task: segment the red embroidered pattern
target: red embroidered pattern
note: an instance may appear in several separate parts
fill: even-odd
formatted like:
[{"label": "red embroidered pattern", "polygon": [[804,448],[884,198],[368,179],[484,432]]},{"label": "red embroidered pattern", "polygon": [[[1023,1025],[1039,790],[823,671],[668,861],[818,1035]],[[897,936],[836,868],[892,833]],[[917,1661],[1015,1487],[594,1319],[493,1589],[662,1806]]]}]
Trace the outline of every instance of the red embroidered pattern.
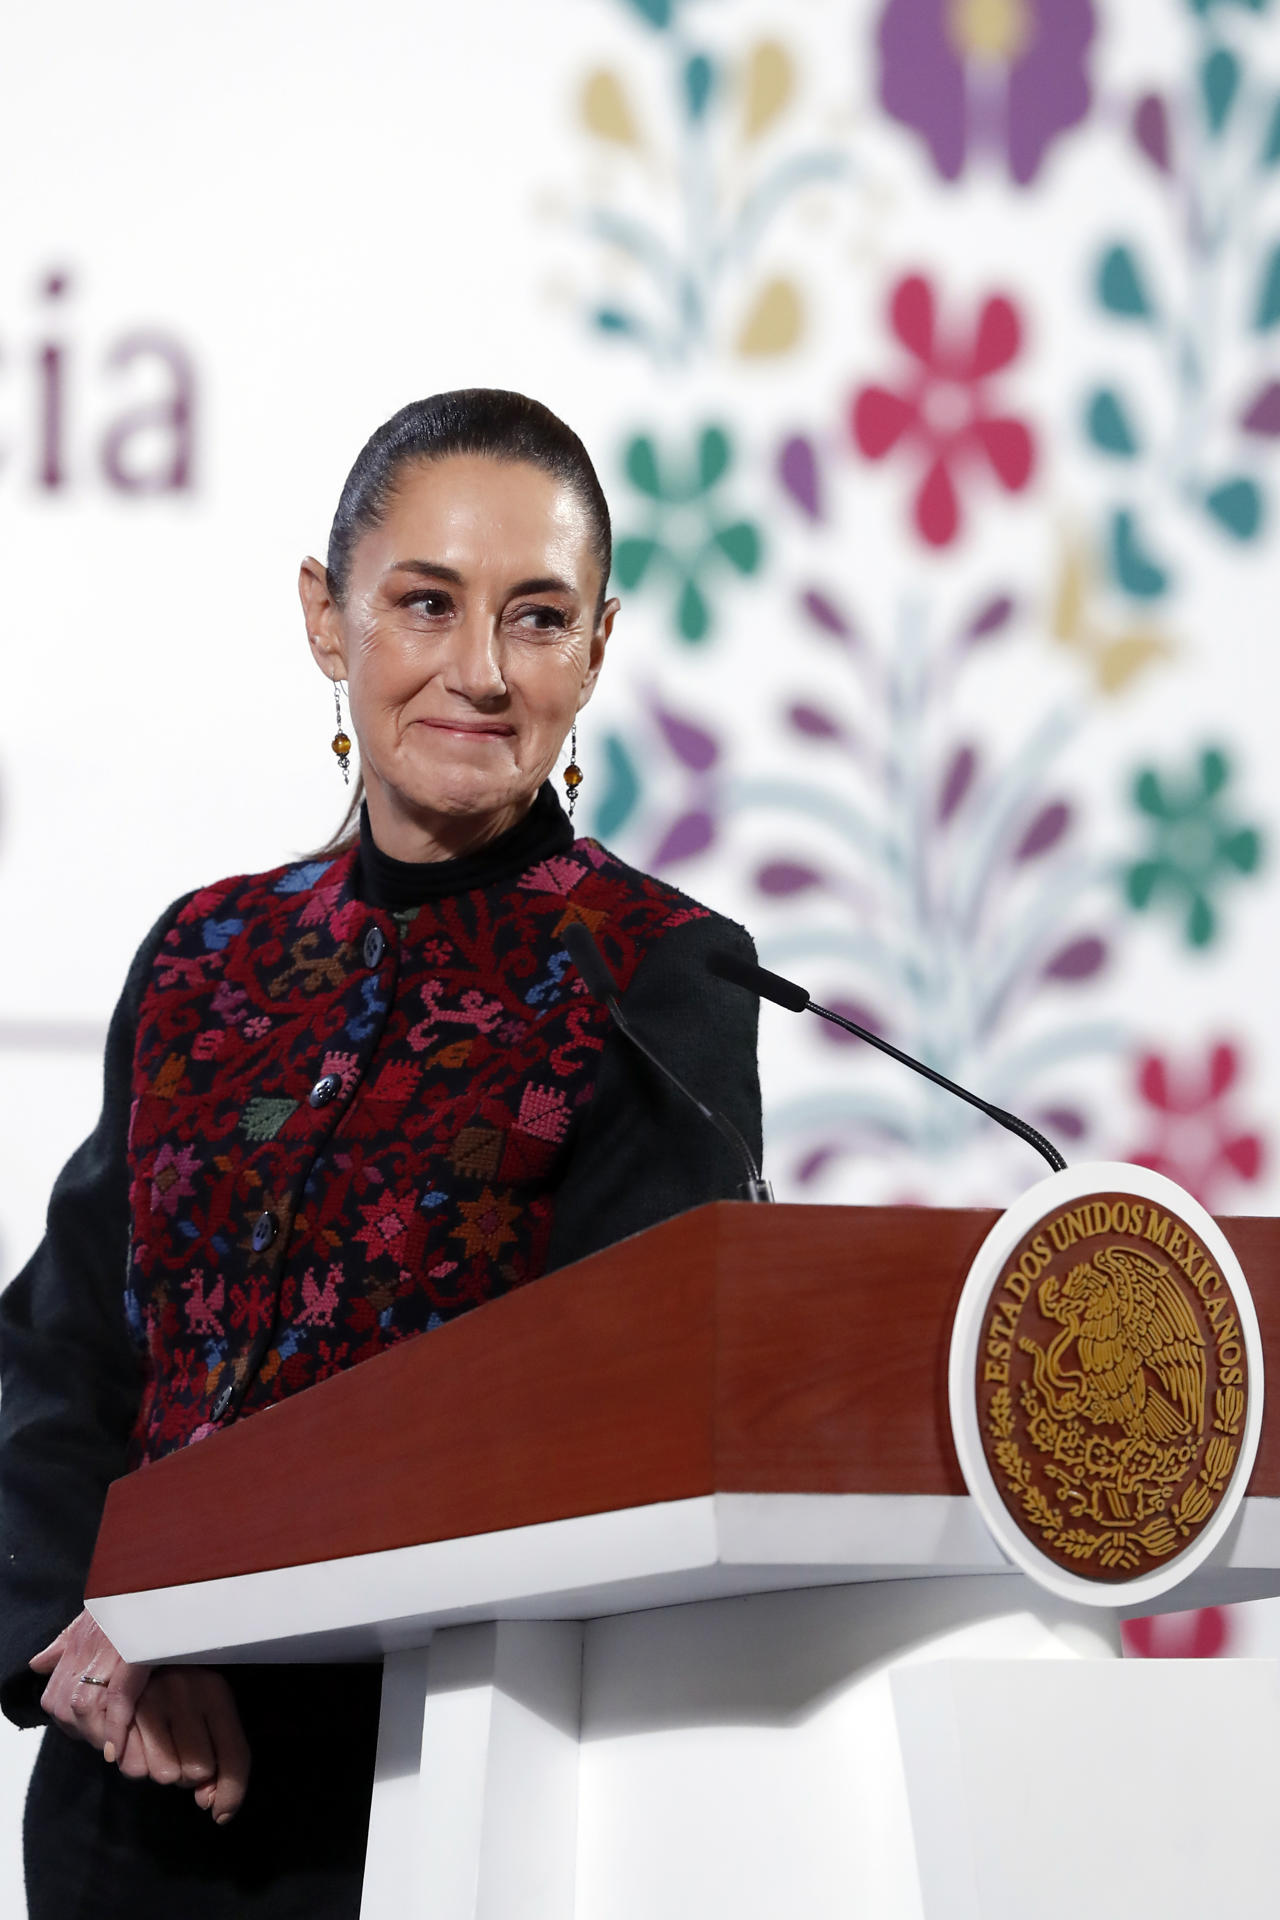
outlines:
[{"label": "red embroidered pattern", "polygon": [[[353,897],[353,854],[223,882],[192,897],[165,938],[143,1001],[135,1057],[129,1151],[132,1234],[126,1307],[148,1376],[132,1451],[135,1465],[199,1438],[230,1411],[252,1412],[535,1277],[544,1269],[558,1188],[595,1081],[608,1015],[588,998],[562,944],[562,929],[575,917],[590,925],[623,989],[654,939],[706,911],[585,840],[500,886],[442,898],[395,918]],[[370,966],[364,941],[376,926],[387,944]],[[329,1075],[332,1098],[314,1106],[307,1096]]]}]

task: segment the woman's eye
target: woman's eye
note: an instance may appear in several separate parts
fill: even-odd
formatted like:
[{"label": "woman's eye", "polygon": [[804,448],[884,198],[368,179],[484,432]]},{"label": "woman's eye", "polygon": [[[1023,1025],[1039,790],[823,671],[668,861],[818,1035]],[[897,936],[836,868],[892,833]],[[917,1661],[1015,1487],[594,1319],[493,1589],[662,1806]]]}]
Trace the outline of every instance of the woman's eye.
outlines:
[{"label": "woman's eye", "polygon": [[517,616],[520,624],[532,626],[534,630],[546,632],[564,630],[567,625],[567,617],[563,611],[553,606],[541,605],[521,609]]},{"label": "woman's eye", "polygon": [[452,604],[449,595],[438,590],[421,590],[406,596],[402,604],[420,609],[424,613],[430,616],[440,616],[449,612]]}]

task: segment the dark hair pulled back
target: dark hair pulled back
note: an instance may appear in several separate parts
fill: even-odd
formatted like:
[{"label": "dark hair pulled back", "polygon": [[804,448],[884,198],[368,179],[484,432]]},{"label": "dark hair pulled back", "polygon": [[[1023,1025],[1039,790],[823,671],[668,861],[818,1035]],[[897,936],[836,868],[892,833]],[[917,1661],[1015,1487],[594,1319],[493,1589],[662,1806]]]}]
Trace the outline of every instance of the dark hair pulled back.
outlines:
[{"label": "dark hair pulled back", "polygon": [[475,455],[534,465],[572,488],[586,509],[591,527],[593,553],[601,569],[597,619],[602,609],[612,562],[611,527],[607,503],[593,464],[580,438],[546,406],[528,396],[500,389],[472,388],[445,392],[408,404],[376,430],[360,453],[345,482],[330,533],[326,564],[331,594],[340,606],[345,602],[354,550],[362,536],[382,523],[404,467],[458,455]]}]

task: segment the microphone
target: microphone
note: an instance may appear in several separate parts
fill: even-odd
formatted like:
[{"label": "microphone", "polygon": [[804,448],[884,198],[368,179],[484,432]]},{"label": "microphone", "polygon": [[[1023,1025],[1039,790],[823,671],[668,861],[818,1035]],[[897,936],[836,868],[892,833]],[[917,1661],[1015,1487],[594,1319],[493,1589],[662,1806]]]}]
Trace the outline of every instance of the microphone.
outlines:
[{"label": "microphone", "polygon": [[722,948],[708,956],[707,965],[714,976],[742,987],[793,1012],[810,1011],[856,1036],[965,1101],[1026,1142],[1044,1157],[1054,1171],[1061,1171],[1067,1164],[1056,1148],[1028,1122],[983,1099],[854,1022],[814,1002],[804,987],[743,959]]},{"label": "microphone", "polygon": [[746,1175],[740,1191],[743,1198],[756,1202],[771,1202],[774,1197],[770,1183],[764,1179],[745,1140],[727,1117],[708,1107],[659,1059],[626,1019],[618,1003],[618,984],[586,924],[575,920],[566,927],[563,940],[573,962],[591,995],[605,1007],[617,1028],[675,1089],[695,1106],[732,1146],[744,1166]]}]

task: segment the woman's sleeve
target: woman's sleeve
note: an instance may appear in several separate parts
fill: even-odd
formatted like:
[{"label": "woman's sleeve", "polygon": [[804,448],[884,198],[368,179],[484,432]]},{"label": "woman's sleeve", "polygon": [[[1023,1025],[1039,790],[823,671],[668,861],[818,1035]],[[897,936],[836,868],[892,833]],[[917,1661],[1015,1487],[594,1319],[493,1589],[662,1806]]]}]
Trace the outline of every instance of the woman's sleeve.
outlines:
[{"label": "woman's sleeve", "polygon": [[[739,1155],[713,1126],[613,1027],[606,1039],[594,1097],[581,1123],[557,1202],[548,1266],[557,1268],[706,1201],[738,1197],[746,1174]],[[754,945],[743,928],[716,916],[688,922],[660,939],[641,961],[620,1004],[639,1035],[708,1107],[719,1111],[739,1130],[759,1165],[761,1154],[761,1112],[756,1050],[758,1003],[754,996],[713,976],[706,967],[707,954],[719,947],[754,961]]]},{"label": "woman's sleeve", "polygon": [[126,1449],[139,1404],[141,1377],[137,1354],[127,1334],[124,1305],[129,1217],[126,1149],[138,1010],[156,952],[180,906],[177,902],[154,927],[136,956],[110,1025],[105,1054],[103,1107],[96,1128],[68,1162],[53,1188],[44,1239],[26,1266],[0,1297],[0,1709],[20,1726],[43,1724],[38,1702],[45,1682],[28,1672],[27,1661],[79,1613],[106,1490],[126,1469]]}]

